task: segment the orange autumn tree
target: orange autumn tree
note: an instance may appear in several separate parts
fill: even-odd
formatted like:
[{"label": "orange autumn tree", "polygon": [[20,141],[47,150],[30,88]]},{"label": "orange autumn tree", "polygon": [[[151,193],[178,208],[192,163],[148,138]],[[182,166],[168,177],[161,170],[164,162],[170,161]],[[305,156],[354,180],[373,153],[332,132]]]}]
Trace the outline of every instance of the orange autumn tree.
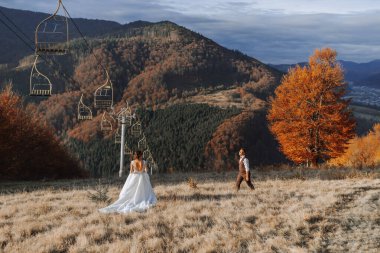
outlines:
[{"label": "orange autumn tree", "polygon": [[345,150],[350,139],[354,137],[355,123],[351,112],[348,108],[350,100],[342,99],[346,92],[346,86],[344,79],[343,70],[336,60],[337,52],[329,48],[325,48],[317,51],[310,57],[308,66],[302,67],[298,66],[289,70],[288,74],[284,76],[280,85],[275,92],[275,97],[270,100],[271,106],[267,116],[270,126],[271,131],[279,142],[281,151],[291,160],[298,164],[303,163],[314,166],[323,161],[340,156]]},{"label": "orange autumn tree", "polygon": [[76,158],[73,158],[66,148],[62,144],[60,140],[55,136],[53,130],[44,122],[39,119],[29,107],[25,108],[23,105],[23,99],[13,91],[10,85],[3,90],[0,90],[0,180],[28,180],[74,178],[82,178],[87,176],[87,172],[81,169]]},{"label": "orange autumn tree", "polygon": [[347,150],[343,155],[337,158],[329,160],[328,164],[332,166],[346,166],[356,168],[373,168],[376,166],[380,165],[380,123],[378,123],[373,126],[373,128],[366,136],[358,137],[358,136],[351,140]]}]

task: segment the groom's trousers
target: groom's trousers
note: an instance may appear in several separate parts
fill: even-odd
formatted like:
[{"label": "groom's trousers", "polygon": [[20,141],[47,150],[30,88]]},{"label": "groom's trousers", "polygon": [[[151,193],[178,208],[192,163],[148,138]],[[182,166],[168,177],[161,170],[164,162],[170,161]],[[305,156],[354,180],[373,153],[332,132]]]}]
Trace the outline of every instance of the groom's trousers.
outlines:
[{"label": "groom's trousers", "polygon": [[[251,189],[254,189],[254,187],[251,181],[250,176],[250,172],[248,171],[249,172],[244,171],[240,170],[239,171],[236,182],[236,190],[239,190],[240,188],[240,186],[243,180],[244,180]],[[247,179],[246,181],[246,176],[248,172],[248,181]]]}]

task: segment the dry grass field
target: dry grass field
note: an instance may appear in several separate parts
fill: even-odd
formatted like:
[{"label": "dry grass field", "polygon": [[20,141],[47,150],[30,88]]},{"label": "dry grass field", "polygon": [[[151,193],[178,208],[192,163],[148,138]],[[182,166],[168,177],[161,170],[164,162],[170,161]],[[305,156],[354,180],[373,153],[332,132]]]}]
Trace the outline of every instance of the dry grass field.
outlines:
[{"label": "dry grass field", "polygon": [[198,94],[184,99],[183,98],[184,102],[191,103],[206,103],[211,106],[214,106],[222,108],[233,107],[233,106],[237,108],[243,108],[244,106],[240,98],[234,99],[233,99],[232,95],[236,93],[236,89],[230,89],[228,90],[223,90],[219,91],[209,92],[205,94]]},{"label": "dry grass field", "polygon": [[267,106],[267,102],[252,95],[248,95],[241,99],[241,95],[238,89],[234,88],[219,90],[204,90],[184,97],[173,99],[167,104],[181,104],[185,103],[194,104],[207,104],[210,106],[212,106],[226,109],[227,108],[235,107],[244,110],[261,110]]},{"label": "dry grass field", "polygon": [[[255,190],[251,192],[245,184],[237,194],[233,188],[235,173],[216,173],[153,175],[152,180],[158,200],[157,206],[144,213],[132,213],[127,215],[113,214],[100,214],[97,209],[107,204],[92,202],[88,195],[88,191],[93,192],[99,181],[94,180],[22,183],[2,183],[0,199],[0,252],[150,252],[380,252],[380,171],[322,170],[305,171],[294,169],[282,171],[268,170],[264,172],[255,172]],[[105,179],[100,182],[104,187],[109,186],[108,196],[116,200],[125,179]],[[190,188],[186,181],[191,176],[197,184],[197,189]]]}]

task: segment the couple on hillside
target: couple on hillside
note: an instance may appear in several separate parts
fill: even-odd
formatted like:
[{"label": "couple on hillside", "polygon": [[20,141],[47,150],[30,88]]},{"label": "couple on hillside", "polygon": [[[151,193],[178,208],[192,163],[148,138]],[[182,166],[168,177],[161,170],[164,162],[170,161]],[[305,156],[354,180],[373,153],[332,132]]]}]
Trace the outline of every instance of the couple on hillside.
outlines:
[{"label": "couple on hillside", "polygon": [[[130,164],[130,173],[119,195],[119,199],[113,204],[98,210],[103,213],[127,213],[135,211],[140,212],[145,210],[155,205],[157,201],[157,199],[151,185],[147,170],[147,165],[146,161],[142,160],[142,151],[138,151],[134,153],[134,160]],[[245,155],[245,151],[242,147],[239,152],[240,159],[239,160],[239,172],[236,181],[236,191],[238,191],[243,180],[247,183],[251,190],[255,189],[250,178],[249,162]]]}]

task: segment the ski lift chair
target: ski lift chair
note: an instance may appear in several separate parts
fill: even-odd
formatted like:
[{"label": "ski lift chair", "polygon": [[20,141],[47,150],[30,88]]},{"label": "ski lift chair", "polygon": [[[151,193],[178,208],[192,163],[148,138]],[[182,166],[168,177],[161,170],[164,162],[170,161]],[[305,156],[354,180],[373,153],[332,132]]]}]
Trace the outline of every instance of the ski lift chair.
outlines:
[{"label": "ski lift chair", "polygon": [[111,82],[109,77],[108,72],[106,72],[107,76],[107,79],[105,83],[97,89],[96,90],[94,94],[94,102],[95,108],[102,109],[107,109],[112,107],[113,105],[113,91],[112,82]]},{"label": "ski lift chair", "polygon": [[147,148],[147,144],[145,136],[140,140],[138,142],[138,148],[141,150],[143,150]]},{"label": "ski lift chair", "polygon": [[82,93],[80,100],[78,104],[78,120],[91,120],[93,117],[91,109],[83,103],[83,95]]},{"label": "ski lift chair", "polygon": [[67,54],[68,50],[69,32],[68,19],[67,17],[68,15],[65,9],[63,7],[64,15],[58,15],[58,13],[63,6],[61,0],[58,0],[58,4],[57,8],[53,14],[40,22],[37,26],[35,32],[35,51],[38,55],[42,54],[46,54],[61,55]]},{"label": "ski lift chair", "polygon": [[116,131],[115,136],[115,144],[120,144],[121,142],[121,136],[119,127]]},{"label": "ski lift chair", "polygon": [[124,148],[124,154],[127,155],[131,155],[132,154],[132,150],[128,147],[127,143],[125,143]]},{"label": "ski lift chair", "polygon": [[107,121],[106,115],[105,117],[106,112],[104,112],[102,117],[101,124],[101,130],[104,131],[112,131],[112,124],[108,119]]},{"label": "ski lift chair", "polygon": [[30,91],[29,95],[32,96],[50,96],[52,93],[52,86],[51,82],[48,77],[40,72],[37,67],[38,56],[37,55],[31,71],[30,78]]},{"label": "ski lift chair", "polygon": [[143,153],[143,159],[147,160],[150,156],[151,158],[151,153],[149,149],[146,149]]},{"label": "ski lift chair", "polygon": [[136,122],[136,123],[132,125],[131,130],[131,134],[136,137],[140,136],[142,132],[141,128],[141,124],[140,122]]}]

